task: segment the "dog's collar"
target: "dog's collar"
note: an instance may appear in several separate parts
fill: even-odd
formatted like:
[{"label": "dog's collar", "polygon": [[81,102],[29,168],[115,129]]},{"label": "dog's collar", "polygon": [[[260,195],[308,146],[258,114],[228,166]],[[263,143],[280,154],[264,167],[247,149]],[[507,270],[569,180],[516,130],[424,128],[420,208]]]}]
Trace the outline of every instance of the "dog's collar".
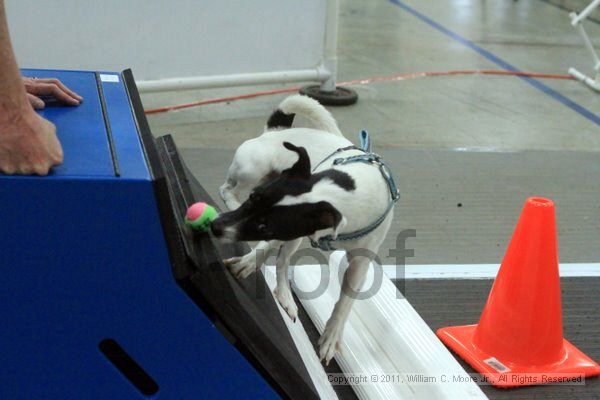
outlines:
[{"label": "dog's collar", "polygon": [[369,135],[366,130],[362,130],[359,135],[361,144],[361,147],[351,146],[344,147],[336,150],[316,165],[315,169],[336,155],[345,151],[354,150],[358,150],[363,152],[363,154],[341,158],[335,158],[332,165],[342,165],[355,162],[362,162],[368,164],[377,165],[389,188],[391,199],[385,211],[376,221],[364,228],[350,233],[340,234],[335,238],[331,235],[327,235],[317,239],[310,238],[311,246],[326,251],[337,250],[333,247],[332,242],[337,241],[349,241],[358,239],[365,236],[375,230],[386,218],[400,197],[400,193],[396,185],[391,171],[381,156],[371,151],[371,145]]}]

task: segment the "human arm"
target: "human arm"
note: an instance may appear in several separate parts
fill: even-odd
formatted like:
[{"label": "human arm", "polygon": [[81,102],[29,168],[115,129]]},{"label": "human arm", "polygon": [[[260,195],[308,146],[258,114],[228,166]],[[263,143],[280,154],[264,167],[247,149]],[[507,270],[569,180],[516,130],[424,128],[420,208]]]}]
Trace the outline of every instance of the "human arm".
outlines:
[{"label": "human arm", "polygon": [[0,0],[0,172],[8,174],[31,174],[46,175],[52,166],[62,163],[63,157],[62,148],[56,134],[56,129],[54,125],[34,112],[20,74],[13,52],[8,30],[4,0]]}]

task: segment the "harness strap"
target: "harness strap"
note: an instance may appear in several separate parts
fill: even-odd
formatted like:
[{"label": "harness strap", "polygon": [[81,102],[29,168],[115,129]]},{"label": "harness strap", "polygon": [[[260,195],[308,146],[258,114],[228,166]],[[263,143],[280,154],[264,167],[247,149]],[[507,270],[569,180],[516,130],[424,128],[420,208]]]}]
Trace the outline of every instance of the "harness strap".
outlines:
[{"label": "harness strap", "polygon": [[354,162],[361,162],[369,164],[375,164],[379,166],[380,171],[387,182],[391,197],[394,202],[400,197],[399,191],[396,185],[391,171],[387,165],[383,160],[382,157],[374,153],[369,153],[360,155],[352,156],[345,158],[338,158],[334,160],[333,165],[342,165]]},{"label": "harness strap", "polygon": [[338,235],[335,239],[330,235],[324,236],[315,240],[310,237],[311,246],[326,251],[337,250],[333,247],[332,242],[337,241],[349,241],[361,238],[375,230],[385,219],[396,203],[400,199],[400,194],[392,175],[391,171],[381,156],[372,152],[371,147],[370,139],[367,131],[363,130],[360,133],[361,147],[349,146],[338,149],[317,164],[316,168],[335,155],[342,152],[350,150],[359,150],[364,152],[364,154],[334,159],[333,165],[342,165],[355,162],[360,162],[377,165],[382,175],[386,181],[390,192],[391,200],[383,214],[373,223],[362,229],[352,232]]},{"label": "harness strap", "polygon": [[345,151],[352,150],[363,150],[353,145],[350,146],[348,146],[341,148],[339,148],[329,155],[324,159],[317,164],[313,169],[313,172],[320,166],[325,162],[337,154]]},{"label": "harness strap", "polygon": [[366,130],[362,130],[359,134],[360,144],[360,149],[368,153],[371,153],[372,151],[370,138],[368,133]]},{"label": "harness strap", "polygon": [[335,240],[331,234],[321,237],[316,240],[309,238],[313,248],[318,248],[324,251],[332,251],[337,249],[331,243],[335,241],[351,241],[365,236],[375,230],[385,219],[397,201],[391,201],[388,205],[384,213],[374,222],[370,225],[362,229],[352,232],[344,234],[339,234]]}]

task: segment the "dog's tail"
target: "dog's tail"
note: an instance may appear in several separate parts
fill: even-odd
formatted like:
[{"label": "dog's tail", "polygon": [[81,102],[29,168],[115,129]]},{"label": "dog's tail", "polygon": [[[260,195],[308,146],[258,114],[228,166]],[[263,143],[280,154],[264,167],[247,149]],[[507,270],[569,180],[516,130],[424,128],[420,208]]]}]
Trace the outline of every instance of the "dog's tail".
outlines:
[{"label": "dog's tail", "polygon": [[313,124],[315,128],[321,130],[342,136],[335,120],[329,112],[317,101],[304,95],[294,95],[285,99],[271,115],[267,123],[266,130],[286,129],[291,127],[294,119],[295,115],[299,115],[308,119]]}]

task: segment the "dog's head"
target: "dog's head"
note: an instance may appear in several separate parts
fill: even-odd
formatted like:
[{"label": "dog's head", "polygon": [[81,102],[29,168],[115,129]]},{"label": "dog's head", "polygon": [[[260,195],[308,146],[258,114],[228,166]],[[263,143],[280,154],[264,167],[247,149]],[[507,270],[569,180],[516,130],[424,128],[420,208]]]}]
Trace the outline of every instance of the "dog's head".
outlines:
[{"label": "dog's head", "polygon": [[[238,209],[222,214],[212,222],[211,229],[216,238],[239,241],[276,240],[286,241],[313,234],[318,231],[331,229],[334,237],[346,221],[339,211],[327,201],[312,198],[303,195],[311,192],[315,184],[319,182],[323,176],[311,174],[311,167],[310,160],[306,151],[303,147],[298,147],[288,142],[284,142],[284,147],[298,154],[298,160],[292,167],[284,171],[277,177],[254,188],[249,197]],[[351,182],[347,183],[353,187],[354,183],[351,178],[347,177]]]}]

